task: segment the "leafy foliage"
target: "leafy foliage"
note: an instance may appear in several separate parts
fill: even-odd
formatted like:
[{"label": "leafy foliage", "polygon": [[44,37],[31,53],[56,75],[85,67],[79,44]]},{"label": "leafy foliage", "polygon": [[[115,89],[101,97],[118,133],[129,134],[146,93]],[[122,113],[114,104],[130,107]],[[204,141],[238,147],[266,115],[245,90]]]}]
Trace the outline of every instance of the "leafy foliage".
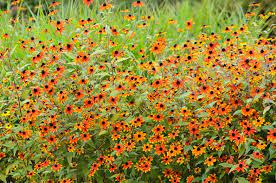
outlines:
[{"label": "leafy foliage", "polygon": [[[269,16],[274,16],[274,12],[267,12],[261,16],[257,15],[259,4],[250,4],[250,12],[244,14],[237,5],[236,10],[231,12],[226,7],[219,9],[213,1],[204,1],[203,4],[186,2],[178,3],[175,8],[168,5],[158,10],[152,7],[150,2],[135,1],[128,7],[118,3],[83,0],[84,1],[55,2],[49,3],[47,12],[40,6],[35,13],[29,6],[28,10],[32,16],[28,19],[24,16],[12,17],[8,10],[1,13],[0,22],[7,25],[1,29],[0,50],[0,123],[0,181],[33,182],[41,181],[58,182],[234,182],[272,182],[275,178],[275,159],[276,127],[274,111],[275,107],[275,40],[267,37],[271,30],[262,31]],[[189,11],[194,7],[198,12]]]}]

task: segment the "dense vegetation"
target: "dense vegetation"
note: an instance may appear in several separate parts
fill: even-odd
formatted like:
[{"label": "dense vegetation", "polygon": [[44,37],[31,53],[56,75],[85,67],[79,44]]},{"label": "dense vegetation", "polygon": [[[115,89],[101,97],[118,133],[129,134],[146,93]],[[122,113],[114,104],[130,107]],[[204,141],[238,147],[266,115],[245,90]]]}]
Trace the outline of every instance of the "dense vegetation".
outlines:
[{"label": "dense vegetation", "polygon": [[0,180],[4,182],[182,182],[275,182],[276,167],[275,162],[276,151],[275,94],[275,40],[271,21],[276,18],[273,9],[263,10],[260,3],[249,4],[244,12],[243,2],[231,4],[216,0],[164,2],[160,4],[149,1],[100,1],[94,0],[49,2],[32,6],[26,1],[17,0],[7,4],[7,9],[0,12],[0,22],[2,26],[0,32]]}]

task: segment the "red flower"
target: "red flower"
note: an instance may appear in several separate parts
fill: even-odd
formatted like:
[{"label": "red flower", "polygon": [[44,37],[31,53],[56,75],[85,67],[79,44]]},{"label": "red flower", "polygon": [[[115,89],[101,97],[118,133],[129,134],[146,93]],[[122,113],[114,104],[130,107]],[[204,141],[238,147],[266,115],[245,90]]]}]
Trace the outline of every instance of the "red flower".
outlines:
[{"label": "red flower", "polygon": [[84,141],[88,141],[90,138],[91,137],[90,134],[85,134],[87,133],[83,134],[80,135],[82,140]]},{"label": "red flower", "polygon": [[35,96],[39,96],[41,93],[41,91],[40,87],[35,87],[32,91],[33,95]]},{"label": "red flower", "polygon": [[248,168],[248,164],[247,166],[245,160],[241,161],[240,161],[237,166],[235,170],[238,172],[243,171],[241,172],[245,172],[245,168]]},{"label": "red flower", "polygon": [[276,143],[276,128],[272,129],[271,128],[267,137],[267,139],[273,143]]},{"label": "red flower", "polygon": [[135,7],[141,7],[145,4],[141,1],[139,0],[134,2],[131,4]]},{"label": "red flower", "polygon": [[69,115],[73,113],[74,112],[73,107],[74,106],[68,105],[67,105],[64,112],[67,114],[69,114]]},{"label": "red flower", "polygon": [[124,147],[120,144],[116,144],[114,148],[114,150],[118,153],[116,154],[120,154],[124,151]]},{"label": "red flower", "polygon": [[90,4],[93,3],[93,0],[83,0],[83,3],[87,5],[88,6],[92,5]]},{"label": "red flower", "polygon": [[57,163],[55,164],[51,167],[53,171],[59,171],[61,169],[62,165]]}]

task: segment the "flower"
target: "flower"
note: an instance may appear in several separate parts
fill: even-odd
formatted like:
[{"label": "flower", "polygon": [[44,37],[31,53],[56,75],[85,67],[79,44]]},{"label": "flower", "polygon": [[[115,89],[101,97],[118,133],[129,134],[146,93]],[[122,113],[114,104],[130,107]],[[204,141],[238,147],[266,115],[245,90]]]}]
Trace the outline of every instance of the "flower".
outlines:
[{"label": "flower", "polygon": [[272,129],[270,129],[268,135],[267,136],[267,140],[273,142],[271,143],[276,143],[276,128]]},{"label": "flower", "polygon": [[192,28],[192,26],[194,23],[192,19],[187,21],[186,22],[186,29],[188,29],[188,30]]},{"label": "flower", "polygon": [[141,1],[139,0],[134,2],[131,4],[135,7],[140,7],[144,6],[144,3]]},{"label": "flower", "polygon": [[112,6],[112,4],[104,3],[100,6],[100,11],[102,11],[110,9]]},{"label": "flower", "polygon": [[71,115],[74,111],[73,106],[71,105],[67,105],[64,111],[65,113]]},{"label": "flower", "polygon": [[145,139],[146,135],[146,133],[139,131],[141,132],[136,132],[134,135],[134,140],[137,141],[141,141]]},{"label": "flower", "polygon": [[1,116],[4,117],[10,116],[10,111],[7,111],[3,113],[2,112]]},{"label": "flower", "polygon": [[239,164],[238,162],[236,169],[234,169],[238,172],[243,171],[241,172],[245,172],[245,168],[248,168],[248,165],[247,165],[245,160],[241,161],[239,161]]},{"label": "flower", "polygon": [[206,164],[208,166],[213,166],[216,161],[216,160],[212,155],[208,157],[204,162],[204,164]]},{"label": "flower", "polygon": [[115,152],[116,150],[117,155],[121,154],[124,150],[124,146],[123,146],[120,144],[116,144],[114,148]]},{"label": "flower", "polygon": [[52,165],[51,169],[56,172],[57,172],[58,170],[59,172],[62,167],[62,165],[58,163],[56,163]]},{"label": "flower", "polygon": [[254,111],[255,110],[249,107],[251,106],[247,105],[246,106],[242,108],[242,114],[245,116],[251,116],[253,113]]},{"label": "flower", "polygon": [[88,6],[90,6],[93,2],[95,0],[83,0],[83,3]]},{"label": "flower", "polygon": [[205,147],[199,146],[194,146],[192,152],[195,157],[199,156],[205,153]]}]

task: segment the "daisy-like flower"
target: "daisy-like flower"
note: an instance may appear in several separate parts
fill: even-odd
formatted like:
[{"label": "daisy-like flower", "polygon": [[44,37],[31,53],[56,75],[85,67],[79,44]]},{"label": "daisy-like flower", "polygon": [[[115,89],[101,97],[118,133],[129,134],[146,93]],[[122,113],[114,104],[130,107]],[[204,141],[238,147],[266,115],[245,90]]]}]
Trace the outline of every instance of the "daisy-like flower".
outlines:
[{"label": "daisy-like flower", "polygon": [[141,1],[139,0],[134,2],[131,4],[135,7],[140,7],[144,6],[144,3]]},{"label": "daisy-like flower", "polygon": [[141,141],[145,139],[146,135],[146,133],[139,131],[141,132],[136,132],[134,135],[134,140],[137,141]]},{"label": "daisy-like flower", "polygon": [[88,6],[90,6],[93,2],[95,0],[83,0],[83,3]]},{"label": "daisy-like flower", "polygon": [[60,170],[62,167],[62,165],[58,163],[56,163],[52,165],[51,169],[56,172]]},{"label": "daisy-like flower", "polygon": [[212,155],[208,157],[204,162],[204,164],[206,164],[208,166],[213,166],[216,161],[216,160]]},{"label": "daisy-like flower", "polygon": [[270,129],[267,137],[267,140],[273,143],[276,143],[276,128],[272,129]]},{"label": "daisy-like flower", "polygon": [[191,30],[194,23],[192,19],[187,21],[186,22],[186,29],[190,30],[190,28]]},{"label": "daisy-like flower", "polygon": [[196,157],[197,157],[205,153],[205,147],[199,146],[194,146],[192,152],[192,154]]},{"label": "daisy-like flower", "polygon": [[248,168],[248,166],[245,161],[244,159],[243,161],[239,161],[239,164],[238,162],[237,166],[235,170],[238,172],[241,172],[239,171],[245,172],[245,168]]}]

